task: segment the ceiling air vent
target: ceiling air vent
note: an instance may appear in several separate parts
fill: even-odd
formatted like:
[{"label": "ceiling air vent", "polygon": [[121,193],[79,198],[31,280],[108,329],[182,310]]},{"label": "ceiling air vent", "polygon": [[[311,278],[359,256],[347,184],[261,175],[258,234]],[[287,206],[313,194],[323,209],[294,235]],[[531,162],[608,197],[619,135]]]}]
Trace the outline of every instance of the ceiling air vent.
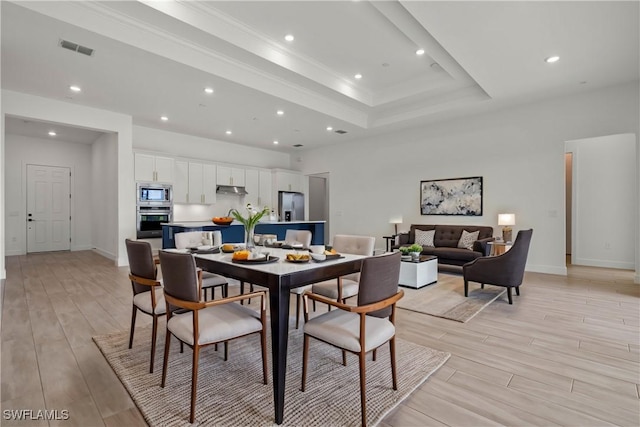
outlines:
[{"label": "ceiling air vent", "polygon": [[345,134],[348,132],[344,130],[335,130],[334,132],[338,134]]},{"label": "ceiling air vent", "polygon": [[95,50],[85,46],[82,46],[76,43],[65,40],[60,40],[60,41],[59,45],[63,48],[79,53],[89,56],[93,56],[92,55],[94,51]]},{"label": "ceiling air vent", "polygon": [[304,145],[302,144],[294,144],[293,147],[301,147]]}]

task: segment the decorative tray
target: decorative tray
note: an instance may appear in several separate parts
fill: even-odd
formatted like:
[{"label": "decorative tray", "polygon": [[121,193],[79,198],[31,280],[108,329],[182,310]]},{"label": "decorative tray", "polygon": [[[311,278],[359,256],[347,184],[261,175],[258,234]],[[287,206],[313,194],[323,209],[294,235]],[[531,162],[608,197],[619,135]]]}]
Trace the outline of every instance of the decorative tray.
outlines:
[{"label": "decorative tray", "polygon": [[236,260],[232,259],[233,264],[234,263],[241,264],[265,264],[277,262],[279,259],[279,257],[271,256],[268,257],[264,259],[244,260]]}]

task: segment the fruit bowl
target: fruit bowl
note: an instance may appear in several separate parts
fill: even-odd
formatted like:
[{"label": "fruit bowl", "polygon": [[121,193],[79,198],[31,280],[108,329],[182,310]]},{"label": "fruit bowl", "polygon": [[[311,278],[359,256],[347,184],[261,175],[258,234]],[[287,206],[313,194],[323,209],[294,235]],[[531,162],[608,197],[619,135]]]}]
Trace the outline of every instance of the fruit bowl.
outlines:
[{"label": "fruit bowl", "polygon": [[229,225],[233,222],[233,218],[231,217],[213,217],[212,220],[213,223],[217,225]]}]

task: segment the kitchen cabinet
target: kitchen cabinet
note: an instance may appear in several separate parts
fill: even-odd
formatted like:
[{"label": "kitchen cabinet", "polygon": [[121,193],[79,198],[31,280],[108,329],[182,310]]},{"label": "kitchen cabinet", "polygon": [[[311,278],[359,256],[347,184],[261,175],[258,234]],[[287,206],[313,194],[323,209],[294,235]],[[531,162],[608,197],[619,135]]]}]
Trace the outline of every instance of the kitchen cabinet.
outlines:
[{"label": "kitchen cabinet", "polygon": [[174,203],[203,204],[211,204],[216,202],[216,166],[212,164],[205,164],[197,162],[175,161],[175,180],[173,188],[174,193],[173,195]]},{"label": "kitchen cabinet", "polygon": [[189,162],[185,161],[180,161],[176,160],[175,163],[173,191],[173,199],[174,203],[188,203],[189,183]]},{"label": "kitchen cabinet", "polygon": [[213,204],[216,200],[216,166],[212,164],[206,164],[194,162],[189,162],[189,182],[188,203],[199,204]]},{"label": "kitchen cabinet", "polygon": [[271,192],[272,186],[272,179],[270,171],[266,171],[251,169],[247,169],[245,172],[245,188],[248,194],[245,198],[246,203],[250,203],[255,206],[260,208],[267,206],[275,210],[277,208],[273,205]]},{"label": "kitchen cabinet", "polygon": [[244,187],[245,185],[245,170],[241,168],[231,167],[218,165],[216,176],[218,185],[230,185]]},{"label": "kitchen cabinet", "polygon": [[174,159],[172,158],[141,153],[135,153],[134,158],[134,175],[136,181],[151,182],[173,183],[174,179]]},{"label": "kitchen cabinet", "polygon": [[274,190],[276,195],[278,191],[285,191],[302,192],[304,191],[303,180],[303,176],[301,173],[293,171],[278,170],[274,170],[272,173]]}]

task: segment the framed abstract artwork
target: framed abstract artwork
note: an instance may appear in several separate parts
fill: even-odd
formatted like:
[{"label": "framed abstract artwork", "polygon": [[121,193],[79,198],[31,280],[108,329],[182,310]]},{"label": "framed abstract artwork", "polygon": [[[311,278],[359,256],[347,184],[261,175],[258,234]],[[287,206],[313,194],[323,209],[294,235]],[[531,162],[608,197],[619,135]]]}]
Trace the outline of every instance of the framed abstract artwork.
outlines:
[{"label": "framed abstract artwork", "polygon": [[420,186],[420,205],[421,215],[449,215],[472,216],[482,216],[482,210],[483,182],[482,177],[469,177],[467,178],[459,178],[436,180],[421,181]]}]

